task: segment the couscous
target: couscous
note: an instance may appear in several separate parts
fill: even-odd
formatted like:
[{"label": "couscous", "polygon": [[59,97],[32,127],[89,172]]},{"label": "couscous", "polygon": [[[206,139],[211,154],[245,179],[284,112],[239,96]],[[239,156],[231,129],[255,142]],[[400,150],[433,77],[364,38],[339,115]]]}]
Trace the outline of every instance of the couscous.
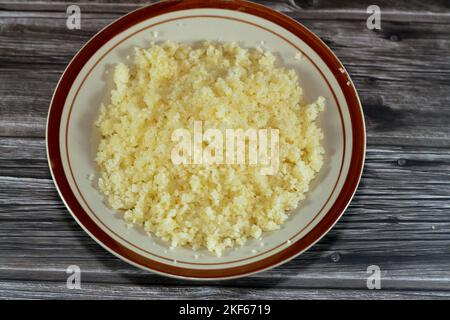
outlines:
[{"label": "couscous", "polygon": [[[261,49],[244,49],[234,43],[215,44],[207,43],[197,46],[167,42],[159,45],[153,44],[149,49],[135,48],[134,63],[129,66],[122,64],[116,66],[114,74],[115,89],[111,91],[111,103],[102,107],[96,125],[101,136],[96,159],[100,174],[97,185],[111,207],[122,212],[125,220],[168,242],[171,247],[184,246],[194,249],[206,248],[217,256],[222,255],[225,249],[244,245],[249,238],[262,238],[263,232],[278,230],[290,213],[304,199],[310,183],[322,166],[324,150],[320,143],[323,135],[315,121],[326,102],[321,96],[312,104],[305,104],[297,73],[281,66],[274,55]],[[279,133],[279,168],[273,175],[262,175],[258,164],[174,164],[170,156],[176,143],[172,140],[173,131],[182,128],[193,131],[195,121],[201,121],[204,129],[277,129]]]}]

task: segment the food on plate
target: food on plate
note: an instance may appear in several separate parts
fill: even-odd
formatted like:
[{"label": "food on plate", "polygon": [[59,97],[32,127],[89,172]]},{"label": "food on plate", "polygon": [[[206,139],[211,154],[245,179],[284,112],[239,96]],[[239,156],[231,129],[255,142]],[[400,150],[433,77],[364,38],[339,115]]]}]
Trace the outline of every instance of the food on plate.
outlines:
[{"label": "food on plate", "polygon": [[[194,249],[206,248],[217,256],[223,255],[225,249],[244,245],[248,239],[261,237],[264,232],[278,230],[289,217],[289,210],[295,209],[305,197],[311,182],[322,167],[324,152],[321,142],[323,135],[316,122],[317,115],[324,109],[325,99],[319,96],[314,103],[305,103],[296,70],[284,68],[273,54],[260,49],[245,49],[234,43],[204,43],[194,47],[188,44],[168,42],[163,44],[153,44],[148,48],[135,48],[134,60],[130,65],[118,64],[114,72],[115,87],[112,91],[110,103],[102,107],[96,125],[101,137],[96,158],[99,170],[98,186],[111,208],[121,211],[126,221],[141,226],[148,232],[168,242],[172,247],[185,246]],[[246,141],[247,145],[243,162],[198,163],[194,161],[173,162],[173,151],[181,141],[174,139],[175,130],[182,129],[192,137],[199,124],[203,134],[200,146],[200,157],[211,145],[228,147],[224,138],[230,129],[246,132],[277,132],[278,143],[269,143],[276,137],[271,135],[267,138],[268,154],[278,156],[271,159],[275,165],[270,172],[261,173],[268,163],[251,162],[250,135]],[[189,146],[191,161],[196,153],[195,142]],[[223,134],[219,144],[220,135],[205,137],[208,130]],[[263,144],[259,144],[256,154],[258,159]],[[214,149],[213,157],[218,157],[218,149]],[[228,150],[224,150],[221,159],[225,159]],[[259,135],[255,135],[259,143],[263,140]]]}]

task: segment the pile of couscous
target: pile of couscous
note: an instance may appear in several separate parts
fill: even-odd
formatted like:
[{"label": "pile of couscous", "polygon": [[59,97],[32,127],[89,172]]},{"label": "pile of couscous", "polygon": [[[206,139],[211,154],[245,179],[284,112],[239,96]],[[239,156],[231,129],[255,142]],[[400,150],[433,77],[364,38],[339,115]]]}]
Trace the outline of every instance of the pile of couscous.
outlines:
[{"label": "pile of couscous", "polygon": [[[132,65],[117,64],[114,74],[115,89],[111,93],[111,104],[102,107],[96,125],[101,136],[96,159],[100,173],[98,186],[112,208],[123,212],[125,221],[141,226],[148,232],[168,242],[171,247],[188,246],[196,250],[204,247],[220,257],[226,248],[241,246],[250,238],[260,238],[263,232],[277,230],[288,218],[288,211],[295,208],[305,197],[311,181],[322,166],[324,151],[320,144],[323,134],[314,121],[326,103],[321,96],[312,104],[305,104],[296,72],[279,66],[274,55],[259,49],[244,49],[233,43],[217,44],[207,43],[194,47],[184,44],[168,42],[160,45],[153,44],[149,49],[136,48]],[[180,128],[192,130],[195,121],[202,121],[204,128],[233,129],[279,129],[279,169],[274,175],[261,175],[260,165],[224,164],[174,164],[170,156],[175,143],[172,138],[173,131]]]}]

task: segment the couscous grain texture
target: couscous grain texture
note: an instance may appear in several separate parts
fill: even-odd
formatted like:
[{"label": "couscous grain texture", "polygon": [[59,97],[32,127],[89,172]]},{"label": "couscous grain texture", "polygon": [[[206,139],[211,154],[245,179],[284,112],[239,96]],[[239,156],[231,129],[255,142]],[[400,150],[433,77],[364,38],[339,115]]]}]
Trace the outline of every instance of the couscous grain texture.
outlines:
[{"label": "couscous grain texture", "polygon": [[[226,248],[241,246],[250,238],[260,238],[263,232],[277,230],[288,219],[288,211],[295,208],[304,199],[310,183],[322,166],[324,150],[320,144],[323,134],[315,122],[318,113],[324,109],[324,100],[321,96],[312,104],[305,104],[296,72],[279,66],[274,55],[259,49],[244,49],[233,43],[218,44],[206,43],[194,48],[188,45],[168,42],[160,45],[153,44],[149,49],[136,48],[133,66],[117,65],[114,74],[115,89],[111,93],[111,104],[102,107],[96,124],[101,136],[96,159],[100,173],[98,185],[111,207],[124,213],[124,219],[139,226],[168,242],[171,247],[188,246],[195,250],[205,247],[220,257]],[[171,160],[171,151],[175,143],[171,139],[173,131],[180,128],[192,129],[194,121],[203,121],[204,128],[227,129],[279,129],[279,171],[274,175],[266,176],[259,174],[259,165],[174,165]]]}]

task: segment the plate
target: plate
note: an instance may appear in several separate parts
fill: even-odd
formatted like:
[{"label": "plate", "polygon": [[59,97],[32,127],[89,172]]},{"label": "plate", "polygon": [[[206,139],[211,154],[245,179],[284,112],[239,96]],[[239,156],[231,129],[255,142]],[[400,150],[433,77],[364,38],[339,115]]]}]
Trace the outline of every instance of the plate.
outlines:
[{"label": "plate", "polygon": [[[242,1],[194,1],[161,2],[133,11],[109,25],[92,38],[76,55],[65,70],[58,84],[50,105],[47,127],[47,150],[50,168],[56,186],[70,213],[85,231],[104,248],[120,258],[138,267],[169,276],[193,279],[223,279],[245,276],[271,268],[289,260],[305,251],[326,234],[342,215],[356,191],[362,172],[365,154],[365,129],[363,113],[355,88],[344,67],[330,49],[313,33],[291,18],[258,4]],[[128,63],[134,47],[147,47],[153,41],[159,42],[167,40],[194,43],[205,40],[225,42],[233,41],[244,47],[261,46],[277,55],[284,65],[297,71],[305,94],[306,102],[313,102],[319,95],[326,98],[326,110],[320,115],[319,124],[325,133],[323,142],[326,152],[324,166],[312,184],[306,198],[280,230],[264,234],[263,240],[251,240],[242,248],[227,251],[222,257],[216,257],[205,250],[196,252],[187,248],[169,249],[168,245],[155,237],[150,238],[139,227],[128,228],[121,215],[106,206],[103,197],[87,176],[97,172],[94,160],[98,141],[94,124],[101,104],[105,102],[112,87],[111,78],[114,65],[120,62]]]}]

